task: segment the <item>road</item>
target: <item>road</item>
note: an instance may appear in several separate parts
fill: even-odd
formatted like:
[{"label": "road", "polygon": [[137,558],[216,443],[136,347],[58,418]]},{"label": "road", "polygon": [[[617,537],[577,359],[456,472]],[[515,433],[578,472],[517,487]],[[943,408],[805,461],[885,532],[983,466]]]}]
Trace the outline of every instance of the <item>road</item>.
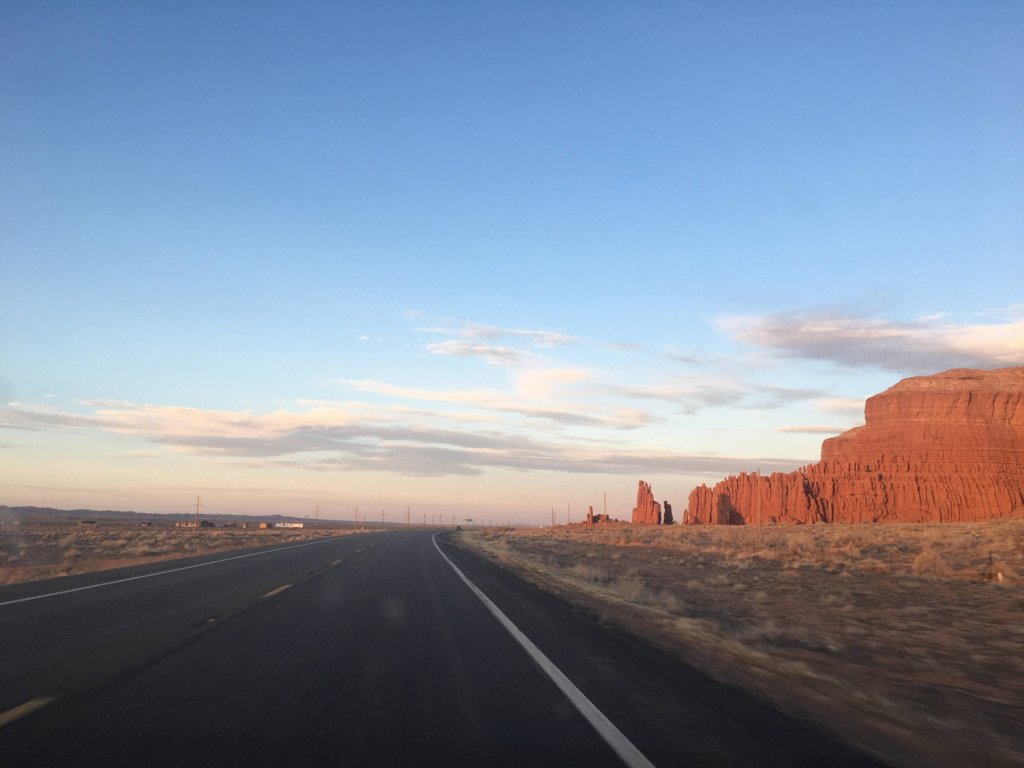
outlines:
[{"label": "road", "polygon": [[0,588],[0,766],[415,766],[622,766],[622,759],[451,566],[456,565],[646,759],[655,765],[868,765],[872,762],[807,725],[785,717],[763,703],[717,683],[628,634],[616,631],[505,571],[424,531],[366,533],[282,548],[214,556]]}]

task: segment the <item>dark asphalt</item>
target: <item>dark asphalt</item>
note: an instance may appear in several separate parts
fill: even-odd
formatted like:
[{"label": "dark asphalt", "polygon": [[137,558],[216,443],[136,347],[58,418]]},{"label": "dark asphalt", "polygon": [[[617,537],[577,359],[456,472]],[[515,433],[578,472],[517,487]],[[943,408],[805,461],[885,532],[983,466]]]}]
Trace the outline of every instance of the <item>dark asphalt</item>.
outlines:
[{"label": "dark asphalt", "polygon": [[[0,606],[0,714],[44,696],[55,700],[0,728],[0,766],[426,766],[621,765],[617,757],[443,560],[426,531],[374,533],[341,538],[44,599]],[[655,765],[867,765],[871,762],[824,735],[733,689],[720,685],[631,636],[609,628],[503,570],[442,542],[446,553]],[[0,589],[0,602],[198,562],[185,561]]]}]

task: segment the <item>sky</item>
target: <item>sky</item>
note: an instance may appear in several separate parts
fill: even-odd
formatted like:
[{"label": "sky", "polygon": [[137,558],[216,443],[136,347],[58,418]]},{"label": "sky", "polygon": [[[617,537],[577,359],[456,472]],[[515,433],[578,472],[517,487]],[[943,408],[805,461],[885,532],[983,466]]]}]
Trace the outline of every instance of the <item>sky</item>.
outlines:
[{"label": "sky", "polygon": [[466,519],[539,523],[582,517],[588,505],[628,520],[640,478],[681,514],[691,488],[742,471],[788,471],[817,460],[822,439],[863,422],[863,401],[903,378],[958,367],[993,368],[1024,364],[1024,9],[1020,2],[661,2],[69,3],[6,3],[0,31],[0,504],[187,512],[200,494],[207,513],[280,514],[399,520]]}]

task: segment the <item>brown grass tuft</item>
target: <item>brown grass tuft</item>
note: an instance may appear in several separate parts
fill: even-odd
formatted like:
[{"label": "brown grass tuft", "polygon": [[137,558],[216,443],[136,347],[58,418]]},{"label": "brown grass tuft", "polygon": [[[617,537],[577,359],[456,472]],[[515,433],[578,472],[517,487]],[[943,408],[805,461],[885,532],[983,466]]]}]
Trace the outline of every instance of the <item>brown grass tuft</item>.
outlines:
[{"label": "brown grass tuft", "polygon": [[950,578],[953,574],[952,569],[942,556],[930,546],[925,546],[912,562],[911,572],[916,576],[928,578]]}]

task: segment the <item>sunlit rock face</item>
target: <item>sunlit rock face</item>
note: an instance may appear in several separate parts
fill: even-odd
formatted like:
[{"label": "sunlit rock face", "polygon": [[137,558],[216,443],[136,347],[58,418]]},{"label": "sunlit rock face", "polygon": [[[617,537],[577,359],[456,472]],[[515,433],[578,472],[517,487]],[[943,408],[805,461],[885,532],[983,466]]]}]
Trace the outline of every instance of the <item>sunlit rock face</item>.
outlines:
[{"label": "sunlit rock face", "polygon": [[738,524],[840,522],[965,522],[1024,515],[1024,366],[988,371],[957,368],[931,376],[907,378],[865,402],[865,425],[824,441],[820,461],[791,473],[745,474],[729,477],[710,488],[702,485],[690,493],[684,522],[692,524]]},{"label": "sunlit rock face", "polygon": [[632,512],[632,523],[637,524],[657,525],[661,524],[661,505],[654,499],[650,484],[641,480],[638,485],[637,500],[636,505]]}]

